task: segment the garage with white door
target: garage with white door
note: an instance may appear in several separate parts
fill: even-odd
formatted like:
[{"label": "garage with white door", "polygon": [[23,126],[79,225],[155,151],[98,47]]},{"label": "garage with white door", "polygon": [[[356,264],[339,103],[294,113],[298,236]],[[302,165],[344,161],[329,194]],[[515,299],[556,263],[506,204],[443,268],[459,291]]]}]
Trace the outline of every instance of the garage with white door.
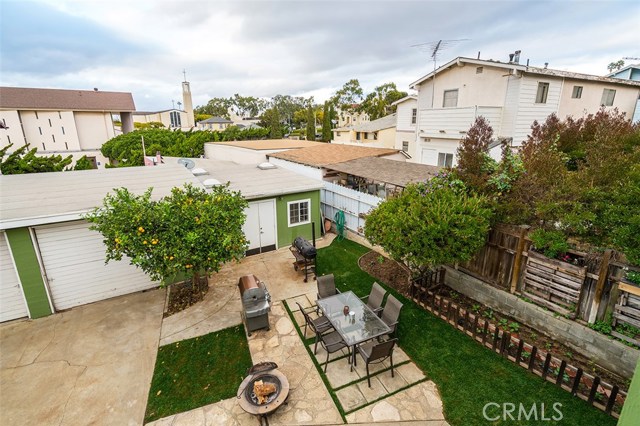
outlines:
[{"label": "garage with white door", "polygon": [[60,310],[155,287],[160,284],[152,282],[142,270],[130,264],[128,258],[118,261],[111,261],[105,265],[106,253],[102,235],[89,229],[89,225],[85,220],[34,227],[42,263],[55,310]]},{"label": "garage with white door", "polygon": [[270,251],[276,249],[276,207],[274,199],[260,201],[250,202],[245,211],[246,215],[246,220],[243,226],[243,231],[246,237],[249,241],[249,245],[246,254],[251,255]]},{"label": "garage with white door", "polygon": [[28,316],[28,312],[16,270],[11,257],[6,237],[4,232],[0,232],[0,322],[12,320]]}]

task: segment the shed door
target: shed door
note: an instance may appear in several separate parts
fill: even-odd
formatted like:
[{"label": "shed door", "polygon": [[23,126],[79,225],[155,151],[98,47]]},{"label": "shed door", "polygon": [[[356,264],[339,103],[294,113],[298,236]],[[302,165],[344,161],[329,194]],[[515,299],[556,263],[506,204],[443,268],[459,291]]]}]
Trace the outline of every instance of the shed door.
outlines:
[{"label": "shed door", "polygon": [[106,249],[102,241],[103,237],[99,232],[88,230],[89,224],[85,220],[35,228],[38,244],[55,309],[60,310],[142,290],[158,286],[143,271],[130,264],[128,257],[118,262],[112,261],[105,265]]},{"label": "shed door", "polygon": [[28,316],[26,304],[20,286],[20,282],[12,260],[5,233],[0,231],[0,322],[16,319]]},{"label": "shed door", "polygon": [[243,229],[246,237],[249,241],[249,248],[247,251],[247,255],[260,253],[276,249],[276,215],[275,200],[267,200],[265,201],[251,202],[245,212],[247,216]]}]

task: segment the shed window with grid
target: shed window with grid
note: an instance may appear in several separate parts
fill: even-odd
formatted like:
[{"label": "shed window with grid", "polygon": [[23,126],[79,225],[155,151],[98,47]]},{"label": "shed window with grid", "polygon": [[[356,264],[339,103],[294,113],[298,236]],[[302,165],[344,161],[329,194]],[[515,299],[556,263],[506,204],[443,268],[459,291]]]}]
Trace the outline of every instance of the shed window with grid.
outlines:
[{"label": "shed window with grid", "polygon": [[547,98],[549,90],[549,83],[539,82],[536,97],[535,103],[539,103],[544,104],[547,102]]},{"label": "shed window with grid", "polygon": [[603,92],[601,103],[601,105],[606,106],[612,106],[614,102],[616,91],[617,90],[611,89],[604,89]]},{"label": "shed window with grid", "polygon": [[300,200],[287,203],[288,209],[288,226],[295,226],[310,223],[310,198],[305,200]]},{"label": "shed window with grid", "polygon": [[448,90],[444,91],[443,100],[443,108],[451,107],[455,107],[457,106],[458,96],[458,89],[454,89],[456,90]]}]

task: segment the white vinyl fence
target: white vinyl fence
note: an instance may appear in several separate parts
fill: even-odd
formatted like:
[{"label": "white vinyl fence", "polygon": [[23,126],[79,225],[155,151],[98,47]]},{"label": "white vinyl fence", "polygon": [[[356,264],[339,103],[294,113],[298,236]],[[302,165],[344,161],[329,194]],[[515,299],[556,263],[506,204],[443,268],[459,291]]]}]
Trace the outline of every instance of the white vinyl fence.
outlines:
[{"label": "white vinyl fence", "polygon": [[334,221],[334,217],[337,211],[342,210],[345,216],[345,228],[362,235],[364,227],[365,220],[361,215],[368,213],[373,208],[384,200],[378,197],[361,192],[329,182],[324,182],[325,187],[321,191],[321,207],[324,217],[328,218]]}]

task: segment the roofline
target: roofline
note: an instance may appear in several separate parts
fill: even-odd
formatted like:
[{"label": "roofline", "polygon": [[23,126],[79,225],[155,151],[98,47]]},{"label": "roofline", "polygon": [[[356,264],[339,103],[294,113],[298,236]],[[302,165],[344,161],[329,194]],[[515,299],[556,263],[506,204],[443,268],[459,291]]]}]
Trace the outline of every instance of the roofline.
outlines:
[{"label": "roofline", "polygon": [[[409,85],[410,89],[417,90],[417,86],[436,75],[446,70],[453,65],[457,64],[466,63],[484,66],[490,66],[512,70],[517,70],[526,73],[542,75],[549,77],[565,78],[577,80],[599,81],[605,83],[620,84],[630,86],[640,86],[640,82],[629,80],[581,73],[569,71],[558,70],[549,68],[549,73],[543,71],[548,69],[531,66],[527,66],[519,63],[484,60],[462,57],[457,57],[420,78]],[[553,75],[552,72],[565,73],[569,73],[573,75]]]},{"label": "roofline", "polygon": [[613,75],[632,68],[639,69],[640,69],[640,64],[630,64],[620,69],[610,73],[605,76],[607,77],[612,78],[616,78],[614,77],[610,77]]},{"label": "roofline", "polygon": [[0,220],[0,230],[4,230],[24,227],[41,225],[64,222],[74,221],[83,219],[85,214],[93,210],[92,208],[84,210],[68,213],[47,215],[13,219]]},{"label": "roofline", "polygon": [[322,182],[310,187],[303,190],[297,189],[282,189],[275,191],[271,191],[259,194],[248,196],[246,197],[242,196],[247,200],[252,200],[259,199],[276,196],[292,194],[309,191],[313,191],[323,189],[325,186],[323,182]]},{"label": "roofline", "polygon": [[396,101],[391,104],[392,105],[397,105],[410,99],[418,101],[417,100],[417,95],[409,95]]}]

